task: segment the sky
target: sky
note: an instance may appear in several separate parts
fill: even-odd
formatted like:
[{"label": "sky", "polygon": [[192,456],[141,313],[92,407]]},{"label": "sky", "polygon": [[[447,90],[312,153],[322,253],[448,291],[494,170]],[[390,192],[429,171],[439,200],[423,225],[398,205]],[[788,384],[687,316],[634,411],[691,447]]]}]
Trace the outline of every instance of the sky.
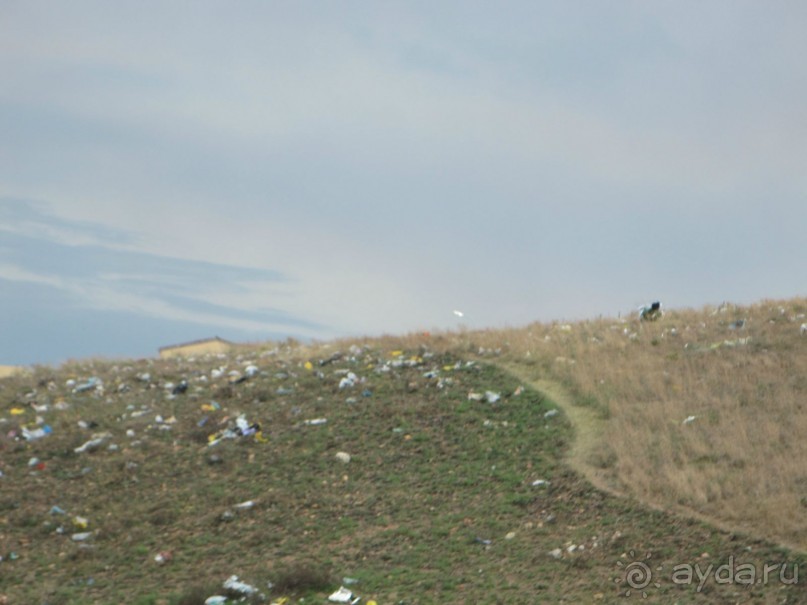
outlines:
[{"label": "sky", "polygon": [[301,340],[445,330],[514,327],[539,322],[625,314],[654,299],[671,309],[807,295],[807,4],[800,1],[618,1],[306,1],[0,0],[0,364],[53,364],[76,357],[153,357],[160,346],[218,335],[234,341]]}]

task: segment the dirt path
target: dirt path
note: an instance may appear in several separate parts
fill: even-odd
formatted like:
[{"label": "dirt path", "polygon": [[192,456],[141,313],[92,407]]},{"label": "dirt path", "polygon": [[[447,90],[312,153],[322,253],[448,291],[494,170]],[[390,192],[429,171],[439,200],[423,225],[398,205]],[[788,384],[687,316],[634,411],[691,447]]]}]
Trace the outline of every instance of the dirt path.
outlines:
[{"label": "dirt path", "polygon": [[532,388],[543,394],[552,401],[566,414],[573,426],[575,433],[575,437],[567,456],[567,463],[596,487],[601,490],[622,497],[627,496],[617,486],[613,478],[603,470],[593,465],[592,461],[598,458],[597,448],[601,446],[605,423],[593,409],[573,404],[571,397],[560,384],[541,377],[538,369],[515,363],[497,363],[499,367]]}]

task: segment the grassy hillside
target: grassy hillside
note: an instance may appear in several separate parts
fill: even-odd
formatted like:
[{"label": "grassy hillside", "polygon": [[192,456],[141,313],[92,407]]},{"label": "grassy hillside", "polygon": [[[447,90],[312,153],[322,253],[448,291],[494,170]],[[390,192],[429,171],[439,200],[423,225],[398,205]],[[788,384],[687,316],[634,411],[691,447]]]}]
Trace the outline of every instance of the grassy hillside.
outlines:
[{"label": "grassy hillside", "polygon": [[799,327],[807,321],[807,298],[768,302],[746,307],[725,304],[713,309],[669,311],[657,322],[639,322],[636,317],[595,320],[570,324],[536,324],[525,329],[473,334],[474,346],[499,347],[508,359],[537,375],[552,378],[570,390],[575,401],[595,410],[603,420],[601,436],[588,462],[587,474],[603,486],[664,508],[698,516],[721,525],[768,537],[802,551],[807,550],[807,382],[807,334]]},{"label": "grassy hillside", "polygon": [[[519,330],[391,337],[306,348],[294,345],[255,347],[230,355],[195,359],[74,362],[0,380],[0,603],[79,603],[202,604],[210,595],[227,595],[221,584],[233,574],[261,591],[255,602],[304,599],[305,603],[326,603],[328,595],[344,583],[366,603],[622,603],[633,598],[651,603],[804,603],[803,583],[791,583],[807,558],[763,539],[765,531],[732,531],[642,505],[640,497],[697,509],[672,490],[665,501],[663,449],[683,429],[718,429],[696,441],[680,439],[678,465],[696,470],[721,464],[721,458],[695,464],[685,457],[704,442],[717,449],[728,413],[721,410],[715,423],[704,408],[710,405],[723,364],[743,364],[743,388],[723,373],[724,388],[758,389],[745,384],[763,377],[776,384],[805,358],[796,318],[804,301],[791,301],[772,325],[748,321],[746,345],[713,347],[713,335],[734,316],[707,311],[670,314],[653,326],[604,320],[570,325],[536,325]],[[665,410],[658,445],[645,442],[636,465],[659,482],[631,483],[628,460],[634,453],[620,436],[650,421],[630,412],[649,394],[663,396],[666,371],[686,394],[690,405]],[[566,414],[523,376],[548,380],[565,396],[601,418],[604,438],[590,434],[588,469],[568,464],[574,432]],[[241,414],[248,424],[260,423],[262,434],[224,438]],[[585,474],[593,468],[612,488],[638,497],[621,498],[593,486]],[[36,440],[24,440],[22,431],[48,425],[53,432]],[[720,566],[746,574],[726,583],[713,575]],[[804,384],[793,377],[779,393],[800,394]],[[764,305],[742,314],[767,318]],[[647,584],[633,574],[647,570],[653,575]],[[718,505],[709,514],[731,522]],[[671,397],[644,407],[671,405]],[[501,368],[520,368],[518,379]]]}]

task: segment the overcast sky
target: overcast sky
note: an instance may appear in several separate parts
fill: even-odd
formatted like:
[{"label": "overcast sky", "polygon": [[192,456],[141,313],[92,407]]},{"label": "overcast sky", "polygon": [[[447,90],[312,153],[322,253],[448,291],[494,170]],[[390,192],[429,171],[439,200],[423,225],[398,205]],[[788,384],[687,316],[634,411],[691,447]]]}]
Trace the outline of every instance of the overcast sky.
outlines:
[{"label": "overcast sky", "polygon": [[573,319],[629,312],[656,298],[669,308],[807,295],[807,2],[795,1],[406,1],[72,1],[0,0],[0,364],[55,363],[72,356],[153,356],[159,346],[216,335],[235,340],[375,335],[422,330],[519,326],[535,320]]}]

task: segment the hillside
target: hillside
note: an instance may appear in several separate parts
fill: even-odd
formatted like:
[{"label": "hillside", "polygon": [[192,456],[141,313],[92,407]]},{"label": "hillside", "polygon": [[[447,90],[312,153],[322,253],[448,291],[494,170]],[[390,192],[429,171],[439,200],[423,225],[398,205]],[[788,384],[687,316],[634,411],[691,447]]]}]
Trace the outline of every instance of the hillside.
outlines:
[{"label": "hillside", "polygon": [[[227,596],[222,582],[234,575],[260,591],[254,602],[281,601],[284,597],[322,604],[342,584],[368,603],[623,603],[628,597],[651,603],[804,603],[803,583],[792,583],[807,558],[778,544],[800,541],[799,515],[778,512],[762,522],[747,511],[735,510],[727,478],[713,499],[670,487],[676,467],[690,479],[687,490],[724,475],[745,485],[767,507],[754,462],[760,451],[750,451],[734,477],[735,459],[722,452],[740,436],[768,450],[769,459],[799,467],[800,446],[788,431],[799,431],[798,403],[803,400],[806,337],[798,332],[805,300],[670,313],[654,324],[602,319],[572,324],[536,324],[523,329],[363,339],[306,347],[293,343],[257,345],[229,354],[192,359],[71,362],[57,368],[42,367],[0,381],[0,557],[0,594],[6,603],[79,603],[200,604],[213,595]],[[570,401],[597,421],[580,456]],[[776,440],[757,414],[743,413],[757,401],[774,420],[791,411]],[[530,386],[539,379],[553,387],[557,402]],[[24,430],[51,429],[40,438],[26,439]],[[654,439],[635,442],[639,430],[655,430]],[[733,574],[729,583],[714,575],[721,566]],[[769,468],[767,482],[785,486]],[[758,398],[726,408],[749,393]],[[790,534],[773,531],[786,521]],[[743,328],[727,327],[742,316]]]}]

